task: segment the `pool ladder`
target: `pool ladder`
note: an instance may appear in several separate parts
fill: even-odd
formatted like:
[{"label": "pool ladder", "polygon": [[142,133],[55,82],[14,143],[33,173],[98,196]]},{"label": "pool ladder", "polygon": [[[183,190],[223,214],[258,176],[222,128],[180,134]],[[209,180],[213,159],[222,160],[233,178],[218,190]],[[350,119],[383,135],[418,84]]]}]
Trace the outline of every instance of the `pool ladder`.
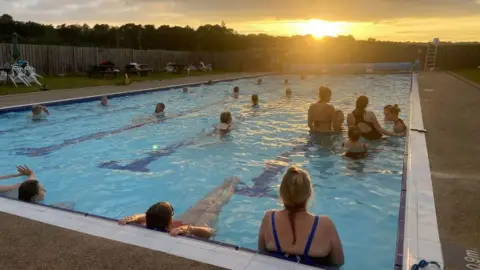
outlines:
[{"label": "pool ladder", "polygon": [[436,61],[438,49],[439,39],[437,38],[436,37],[433,41],[428,44],[427,52],[426,55],[424,71],[431,71],[435,70],[436,66]]}]

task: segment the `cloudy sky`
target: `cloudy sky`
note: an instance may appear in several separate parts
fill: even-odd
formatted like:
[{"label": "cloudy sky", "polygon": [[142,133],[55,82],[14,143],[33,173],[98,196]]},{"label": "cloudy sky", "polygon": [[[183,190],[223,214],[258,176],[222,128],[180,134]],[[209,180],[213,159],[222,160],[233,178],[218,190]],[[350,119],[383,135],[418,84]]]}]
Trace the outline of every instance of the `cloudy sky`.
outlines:
[{"label": "cloudy sky", "polygon": [[404,41],[428,41],[435,37],[450,41],[480,41],[480,0],[234,0],[84,0],[0,0],[0,13],[8,13],[18,20],[28,20],[56,25],[66,23],[90,24],[101,23],[120,25],[128,22],[160,25],[165,24],[197,27],[202,24],[226,22],[228,26],[242,33],[265,33],[274,35],[313,34],[317,36],[328,35],[351,34],[360,40],[371,37],[383,40]]}]

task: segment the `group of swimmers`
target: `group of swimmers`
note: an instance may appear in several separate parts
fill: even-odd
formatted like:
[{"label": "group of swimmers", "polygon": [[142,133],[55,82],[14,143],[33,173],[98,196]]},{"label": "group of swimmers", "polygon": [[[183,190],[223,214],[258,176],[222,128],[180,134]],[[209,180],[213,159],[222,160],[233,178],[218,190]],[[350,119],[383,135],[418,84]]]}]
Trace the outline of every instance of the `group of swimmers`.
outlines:
[{"label": "group of swimmers", "polygon": [[[341,241],[333,221],[327,216],[317,216],[307,211],[307,204],[314,194],[309,174],[301,169],[291,166],[284,175],[278,193],[285,209],[266,211],[258,233],[258,251],[276,257],[315,266],[322,265],[341,265],[345,262]],[[215,235],[214,225],[221,209],[229,200],[233,194],[235,187],[241,180],[236,177],[231,177],[226,179],[222,185],[212,191],[178,218],[174,218],[174,208],[169,202],[157,202],[144,213],[125,217],[119,220],[119,224],[140,224],[149,229],[166,232],[173,236],[188,235],[207,239]],[[345,156],[356,159],[365,157],[367,152],[367,144],[361,141],[361,137],[367,140],[379,140],[385,135],[394,136],[404,136],[407,128],[399,116],[399,105],[387,105],[384,109],[385,120],[394,122],[393,132],[382,128],[373,112],[366,110],[369,101],[366,96],[359,96],[356,101],[356,108],[347,115],[348,140],[341,145],[347,149]],[[309,106],[307,122],[311,133],[329,133],[341,131],[345,120],[344,113],[330,104],[332,92],[328,87],[322,85],[319,89],[319,101]],[[46,190],[36,178],[35,173],[26,166],[17,166],[17,174],[7,175],[0,178],[5,179],[21,176],[28,176],[26,180],[20,184],[0,188],[0,193],[18,189],[18,200],[30,202],[40,202],[45,198]],[[220,114],[220,122],[216,127],[217,132],[224,134],[232,130],[232,113],[227,111]],[[49,114],[48,109],[41,105],[34,105],[32,109],[32,117],[37,117],[43,113]],[[165,104],[158,103],[155,108],[155,115],[164,114]],[[259,98],[256,94],[251,97],[253,107],[259,107]],[[103,106],[108,106],[108,99],[105,95],[99,103]],[[239,88],[235,87],[233,91],[233,98],[239,98]],[[287,97],[292,96],[292,90],[288,87],[285,92]],[[184,88],[182,92],[188,92],[188,88]],[[260,78],[256,84],[263,83]]]}]

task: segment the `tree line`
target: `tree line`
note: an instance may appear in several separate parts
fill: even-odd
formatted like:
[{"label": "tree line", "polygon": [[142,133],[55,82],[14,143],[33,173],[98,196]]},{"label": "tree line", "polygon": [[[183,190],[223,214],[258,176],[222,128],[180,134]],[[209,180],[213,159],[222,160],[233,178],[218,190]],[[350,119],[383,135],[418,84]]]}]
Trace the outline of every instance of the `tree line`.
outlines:
[{"label": "tree line", "polygon": [[[144,25],[129,23],[119,26],[111,26],[107,24],[97,24],[90,26],[86,24],[80,25],[68,25],[64,24],[56,26],[31,22],[15,21],[11,15],[3,14],[0,18],[0,43],[11,43],[13,32],[19,35],[19,43],[26,44],[39,44],[115,48],[152,49],[195,51],[224,51],[273,48],[284,49],[306,45],[310,46],[319,42],[310,35],[303,36],[299,35],[290,37],[280,36],[272,36],[264,34],[251,34],[245,35],[237,33],[234,29],[229,28],[223,23],[214,25],[208,24],[200,26],[196,29],[187,26],[183,27],[164,25],[157,27],[150,24]],[[379,42],[372,39],[365,41],[357,41],[351,36],[340,36],[335,38],[331,37],[326,37],[321,40],[322,44],[329,43],[333,46],[337,43],[346,44],[354,42]]]}]

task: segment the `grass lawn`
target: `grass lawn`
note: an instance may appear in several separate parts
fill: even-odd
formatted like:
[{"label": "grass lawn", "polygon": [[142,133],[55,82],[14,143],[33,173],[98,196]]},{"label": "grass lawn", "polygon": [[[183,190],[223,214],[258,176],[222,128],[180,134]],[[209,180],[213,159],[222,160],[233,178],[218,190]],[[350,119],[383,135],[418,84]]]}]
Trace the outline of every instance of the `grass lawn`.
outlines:
[{"label": "grass lawn", "polygon": [[[86,75],[70,76],[61,77],[55,76],[43,77],[45,78],[39,82],[46,85],[49,90],[53,90],[75,88],[79,88],[93,86],[113,85],[118,84],[122,84],[124,80],[123,74],[119,74],[116,79],[106,78],[108,79],[93,78],[89,79]],[[129,75],[130,81],[133,82],[145,81],[162,80],[171,79],[188,76],[184,73],[180,74],[159,72],[149,74],[149,76],[145,76],[139,77],[135,75]],[[20,87],[17,88],[11,83],[7,85],[0,83],[0,95],[16,94],[41,91],[39,85],[34,85],[31,87],[27,87],[22,84],[16,84]],[[189,76],[198,76],[225,73],[218,71],[211,72],[191,72]]]},{"label": "grass lawn", "polygon": [[480,83],[480,69],[468,69],[464,70],[458,70],[452,71],[455,73],[471,81],[476,83]]}]

